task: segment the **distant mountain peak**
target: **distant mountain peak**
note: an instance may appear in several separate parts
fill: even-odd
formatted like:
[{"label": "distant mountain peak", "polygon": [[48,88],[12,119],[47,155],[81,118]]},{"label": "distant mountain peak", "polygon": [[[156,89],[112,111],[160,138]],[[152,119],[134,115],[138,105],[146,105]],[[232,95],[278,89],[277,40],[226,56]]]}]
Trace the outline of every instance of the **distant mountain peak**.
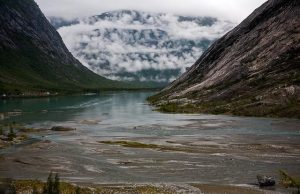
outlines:
[{"label": "distant mountain peak", "polygon": [[165,13],[154,13],[131,10],[116,10],[89,17],[79,19],[79,22],[72,25],[67,25],[58,30],[67,46],[78,59],[89,68],[100,75],[113,79],[122,80],[169,82],[173,80],[185,71],[186,67],[191,66],[194,60],[214,41],[233,27],[233,23],[219,20],[216,18],[206,17],[181,16]]}]

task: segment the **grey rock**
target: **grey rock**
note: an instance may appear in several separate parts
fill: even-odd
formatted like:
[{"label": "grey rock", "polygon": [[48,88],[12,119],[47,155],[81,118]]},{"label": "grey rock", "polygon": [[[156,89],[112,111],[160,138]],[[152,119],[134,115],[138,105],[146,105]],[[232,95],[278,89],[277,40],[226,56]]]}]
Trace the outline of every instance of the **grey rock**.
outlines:
[{"label": "grey rock", "polygon": [[300,117],[300,93],[299,89],[300,67],[300,1],[296,0],[269,0],[257,9],[240,24],[217,41],[207,50],[203,54],[184,74],[164,89],[157,95],[152,98],[153,104],[159,104],[160,101],[166,100],[186,98],[196,100],[199,107],[205,103],[211,106],[204,110],[200,108],[199,111],[210,112],[215,108],[214,103],[220,104],[219,102],[230,105],[223,109],[219,113],[229,112],[235,114],[262,116]]},{"label": "grey rock", "polygon": [[275,184],[275,178],[270,176],[262,175],[257,175],[257,178],[259,186],[263,187],[268,186],[274,186]]}]

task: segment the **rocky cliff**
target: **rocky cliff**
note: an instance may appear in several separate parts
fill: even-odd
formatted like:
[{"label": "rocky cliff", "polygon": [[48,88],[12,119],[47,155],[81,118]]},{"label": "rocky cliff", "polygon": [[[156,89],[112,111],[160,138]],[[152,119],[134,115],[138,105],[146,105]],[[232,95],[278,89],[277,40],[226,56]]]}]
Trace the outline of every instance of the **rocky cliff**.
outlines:
[{"label": "rocky cliff", "polygon": [[189,112],[201,112],[219,114],[234,114],[239,115],[262,116],[300,117],[300,86],[300,1],[296,0],[269,0],[257,9],[238,26],[218,40],[207,50],[203,54],[188,71],[158,94],[148,99],[155,105],[159,106],[162,111]]},{"label": "rocky cliff", "polygon": [[0,89],[0,93],[10,93],[17,94],[22,92],[41,91],[56,91],[60,90],[65,91],[77,91],[102,88],[118,87],[119,83],[108,80],[94,73],[84,66],[77,60],[73,57],[64,44],[60,36],[52,25],[47,20],[36,3],[32,0],[0,0]]}]

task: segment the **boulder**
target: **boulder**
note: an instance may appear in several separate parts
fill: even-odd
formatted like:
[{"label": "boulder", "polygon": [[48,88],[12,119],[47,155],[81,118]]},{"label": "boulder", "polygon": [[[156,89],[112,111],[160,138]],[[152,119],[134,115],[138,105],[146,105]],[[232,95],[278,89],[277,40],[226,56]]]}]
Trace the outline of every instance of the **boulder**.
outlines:
[{"label": "boulder", "polygon": [[270,176],[262,175],[257,175],[257,178],[259,186],[263,186],[261,187],[268,186],[274,186],[275,184],[275,178]]}]

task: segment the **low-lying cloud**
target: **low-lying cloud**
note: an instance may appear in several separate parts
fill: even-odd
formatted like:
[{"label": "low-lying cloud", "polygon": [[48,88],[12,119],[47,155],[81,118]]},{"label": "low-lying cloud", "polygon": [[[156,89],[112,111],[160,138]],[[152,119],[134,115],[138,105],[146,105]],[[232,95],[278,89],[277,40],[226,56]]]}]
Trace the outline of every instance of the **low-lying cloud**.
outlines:
[{"label": "low-lying cloud", "polygon": [[[76,24],[59,28],[58,30],[68,48],[82,63],[95,72],[112,79],[125,80],[154,81],[164,81],[168,82],[173,80],[188,67],[192,65],[208,46],[213,41],[221,36],[233,27],[233,23],[208,17],[185,17],[172,14],[159,14],[131,11],[115,11],[92,17],[80,19]],[[150,73],[143,70],[153,70],[153,75]],[[179,70],[171,72],[167,70]],[[154,70],[160,70],[159,72]]]},{"label": "low-lying cloud", "polygon": [[150,0],[91,0],[36,0],[43,11],[47,16],[51,16],[68,18],[85,17],[112,10],[123,9],[138,10],[148,12],[154,12],[171,13],[179,15],[208,16],[215,17],[226,20],[230,20],[235,22],[239,22],[251,13],[256,8],[267,0]]}]

